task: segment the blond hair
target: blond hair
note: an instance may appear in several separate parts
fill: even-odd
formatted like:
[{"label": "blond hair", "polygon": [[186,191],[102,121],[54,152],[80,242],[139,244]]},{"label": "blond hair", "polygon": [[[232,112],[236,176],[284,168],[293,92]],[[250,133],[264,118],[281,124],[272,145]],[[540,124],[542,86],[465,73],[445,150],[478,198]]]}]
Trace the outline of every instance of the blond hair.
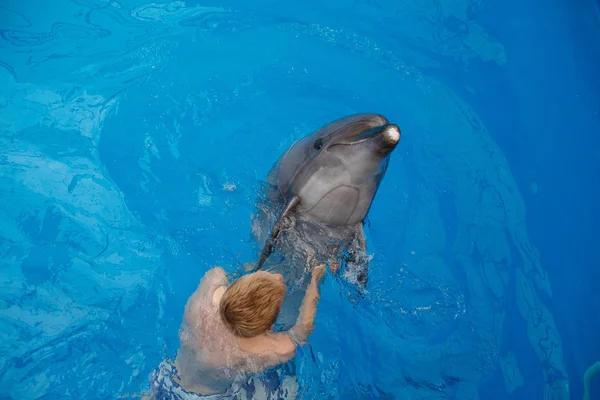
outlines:
[{"label": "blond hair", "polygon": [[248,338],[257,336],[267,331],[274,323],[280,311],[285,294],[285,286],[281,283],[266,277],[251,274],[242,277],[231,284],[227,289],[220,300],[219,311],[222,321],[236,336]]}]

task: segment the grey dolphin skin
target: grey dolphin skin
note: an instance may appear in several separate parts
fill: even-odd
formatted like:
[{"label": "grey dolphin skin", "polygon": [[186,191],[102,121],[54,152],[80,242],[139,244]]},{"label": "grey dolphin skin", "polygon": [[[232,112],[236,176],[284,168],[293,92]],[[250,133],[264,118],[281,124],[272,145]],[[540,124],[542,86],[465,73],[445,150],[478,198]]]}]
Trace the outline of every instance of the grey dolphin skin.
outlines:
[{"label": "grey dolphin skin", "polygon": [[[280,210],[264,246],[256,270],[260,269],[276,247],[282,231],[313,225],[313,229],[304,229],[311,237],[308,241],[329,241],[333,238],[347,243],[354,240],[362,250],[366,249],[363,228],[363,222],[368,213],[379,186],[386,172],[390,155],[400,140],[400,130],[398,126],[389,122],[384,116],[376,114],[355,114],[336,120],[294,143],[278,160],[267,177],[269,188],[267,208],[275,208]],[[366,273],[358,278],[366,284]],[[329,245],[329,249],[339,249],[340,245]]]}]

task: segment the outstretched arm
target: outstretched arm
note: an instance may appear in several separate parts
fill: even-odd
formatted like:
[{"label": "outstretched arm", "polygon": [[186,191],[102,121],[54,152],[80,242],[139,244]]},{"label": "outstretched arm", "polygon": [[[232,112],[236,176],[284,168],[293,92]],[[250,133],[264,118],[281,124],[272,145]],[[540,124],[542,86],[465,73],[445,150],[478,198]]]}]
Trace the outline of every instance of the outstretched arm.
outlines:
[{"label": "outstretched arm", "polygon": [[307,289],[301,305],[299,315],[295,325],[290,329],[289,333],[295,340],[299,344],[304,344],[314,329],[314,321],[316,314],[318,300],[320,296],[318,288],[318,284],[325,272],[325,264],[321,263],[313,269],[311,281]]},{"label": "outstretched arm", "polygon": [[272,336],[275,350],[273,358],[269,362],[270,365],[276,365],[284,363],[292,359],[296,356],[297,345],[302,345],[306,343],[308,338],[314,328],[314,321],[316,314],[316,308],[319,297],[318,284],[325,272],[325,264],[320,264],[313,269],[311,282],[308,287],[301,305],[299,315],[295,324],[289,331],[277,333]]}]

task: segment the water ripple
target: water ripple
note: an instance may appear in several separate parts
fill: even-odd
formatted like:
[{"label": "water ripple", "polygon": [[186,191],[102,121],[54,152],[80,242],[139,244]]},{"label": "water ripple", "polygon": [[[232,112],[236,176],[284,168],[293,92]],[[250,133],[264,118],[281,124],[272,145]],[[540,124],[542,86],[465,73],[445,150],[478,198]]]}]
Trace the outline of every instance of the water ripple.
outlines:
[{"label": "water ripple", "polygon": [[[371,216],[370,249],[374,249],[372,294],[356,305],[347,300],[346,288],[333,278],[326,281],[313,343],[314,354],[302,353],[295,364],[307,395],[330,392],[344,397],[400,394],[415,398],[476,398],[480,380],[489,377],[500,362],[507,374],[519,376],[513,358],[500,354],[510,271],[516,271],[519,294],[515,299],[528,327],[529,341],[558,397],[565,378],[560,342],[551,314],[540,294],[551,295],[549,281],[526,231],[524,204],[505,159],[472,109],[447,87],[423,74],[419,68],[435,65],[443,57],[465,67],[475,60],[505,64],[504,48],[474,21],[479,1],[419,2],[366,1],[340,6],[330,2],[265,10],[188,6],[179,1],[159,3],[77,0],[27,13],[3,7],[0,14],[3,58],[0,71],[0,200],[0,253],[3,264],[0,301],[0,395],[25,399],[69,393],[76,398],[104,397],[147,387],[147,373],[175,348],[181,305],[205,269],[217,262],[235,266],[240,253],[253,254],[248,217],[255,197],[255,186],[277,155],[297,137],[339,114],[375,108],[401,123],[408,138],[393,160]],[[450,237],[443,207],[455,213],[454,234]]]}]

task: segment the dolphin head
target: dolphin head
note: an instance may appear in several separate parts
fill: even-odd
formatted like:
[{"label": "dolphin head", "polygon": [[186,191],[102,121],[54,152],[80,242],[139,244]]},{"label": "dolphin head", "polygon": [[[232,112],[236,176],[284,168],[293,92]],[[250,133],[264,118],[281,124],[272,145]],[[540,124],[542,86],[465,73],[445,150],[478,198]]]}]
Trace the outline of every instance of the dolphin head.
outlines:
[{"label": "dolphin head", "polygon": [[328,225],[341,226],[353,225],[364,220],[387,168],[390,155],[400,140],[400,130],[398,126],[390,123],[385,117],[377,114],[359,114],[345,117],[327,124],[312,134],[298,141],[285,153],[280,162],[278,185],[281,192],[287,199],[295,195],[299,200],[298,212]]}]

